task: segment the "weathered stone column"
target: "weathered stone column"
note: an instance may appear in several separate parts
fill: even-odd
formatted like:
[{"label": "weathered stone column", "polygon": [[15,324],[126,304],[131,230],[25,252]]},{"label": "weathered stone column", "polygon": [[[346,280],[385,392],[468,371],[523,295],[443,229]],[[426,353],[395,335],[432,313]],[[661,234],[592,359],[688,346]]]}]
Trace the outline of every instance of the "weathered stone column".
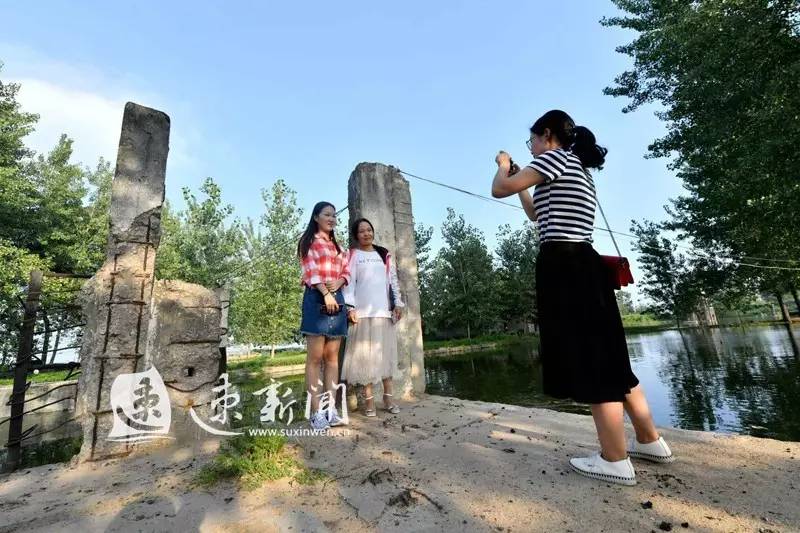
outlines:
[{"label": "weathered stone column", "polygon": [[409,184],[396,168],[378,163],[360,163],[350,176],[348,186],[348,199],[350,222],[362,217],[369,219],[375,227],[375,242],[389,249],[396,261],[403,299],[406,304],[405,315],[397,325],[399,367],[403,378],[396,386],[407,397],[414,393],[422,393],[425,389],[425,379],[417,263],[412,210]]},{"label": "weathered stone column", "polygon": [[124,112],[115,173],[112,188],[110,230],[107,259],[102,267],[84,288],[84,311],[87,319],[81,356],[82,373],[79,382],[79,394],[76,412],[83,424],[84,440],[80,456],[81,460],[95,460],[128,453],[131,445],[106,440],[113,422],[110,398],[111,385],[117,375],[136,372],[145,351],[154,283],[155,254],[161,235],[161,213],[165,192],[165,174],[169,142],[170,118],[164,113],[132,103],[127,103]]},{"label": "weathered stone column", "polygon": [[140,365],[139,372],[155,366],[166,385],[171,407],[171,423],[169,435],[178,444],[184,446],[202,446],[202,442],[214,437],[207,433],[192,420],[189,410],[193,410],[206,423],[214,413],[211,407],[212,402],[216,396],[213,387],[222,370],[220,344],[223,322],[223,310],[220,300],[221,291],[215,291],[199,285],[178,281],[156,280],[153,298],[151,326],[148,332],[148,347]]}]

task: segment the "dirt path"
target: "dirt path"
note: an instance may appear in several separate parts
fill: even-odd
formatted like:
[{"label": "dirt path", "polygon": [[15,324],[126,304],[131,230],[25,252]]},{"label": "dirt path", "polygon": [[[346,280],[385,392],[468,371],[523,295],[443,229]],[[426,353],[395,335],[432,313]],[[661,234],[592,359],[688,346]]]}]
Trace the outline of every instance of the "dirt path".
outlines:
[{"label": "dirt path", "polygon": [[222,484],[210,491],[190,487],[195,472],[211,457],[209,450],[165,450],[142,457],[74,467],[63,465],[39,467],[0,478],[0,531],[350,531],[660,531],[670,526],[673,531],[719,531],[800,531],[800,444],[761,439],[677,430],[664,431],[680,460],[667,466],[636,462],[639,485],[631,488],[604,484],[578,476],[568,469],[567,458],[593,450],[595,440],[591,418],[549,411],[428,396],[417,402],[404,404],[401,415],[380,414],[376,420],[354,415],[351,426],[328,437],[311,437],[292,442],[291,449],[309,466],[324,470],[331,478],[308,487],[282,480],[248,493],[230,484]]}]

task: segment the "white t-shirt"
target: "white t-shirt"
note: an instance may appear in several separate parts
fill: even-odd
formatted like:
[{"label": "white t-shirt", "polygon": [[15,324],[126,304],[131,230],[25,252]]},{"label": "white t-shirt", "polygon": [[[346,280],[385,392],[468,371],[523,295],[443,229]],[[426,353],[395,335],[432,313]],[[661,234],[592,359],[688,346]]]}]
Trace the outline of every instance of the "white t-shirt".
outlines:
[{"label": "white t-shirt", "polygon": [[395,268],[390,259],[390,273],[387,277],[387,268],[377,251],[365,251],[355,248],[351,253],[350,262],[351,278],[350,282],[344,289],[345,301],[350,305],[354,305],[358,318],[391,318],[392,314],[389,308],[389,289],[390,277],[394,279],[393,289],[395,296],[395,305],[399,307],[403,306],[397,286]]}]

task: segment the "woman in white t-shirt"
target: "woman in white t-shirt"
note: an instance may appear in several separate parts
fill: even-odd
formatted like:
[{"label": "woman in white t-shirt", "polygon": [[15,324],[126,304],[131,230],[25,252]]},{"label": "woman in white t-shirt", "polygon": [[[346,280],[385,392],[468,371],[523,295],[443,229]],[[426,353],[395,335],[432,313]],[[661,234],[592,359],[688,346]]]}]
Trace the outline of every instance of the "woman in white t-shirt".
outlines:
[{"label": "woman in white t-shirt", "polygon": [[363,385],[365,396],[364,414],[369,417],[377,416],[373,394],[373,384],[383,381],[383,404],[386,411],[396,415],[400,409],[393,401],[392,379],[397,372],[397,345],[395,322],[401,318],[404,305],[400,292],[396,268],[387,249],[374,244],[374,228],[368,219],[360,218],[351,225],[350,283],[343,290],[349,318],[351,323],[346,344],[341,379],[352,385]]}]

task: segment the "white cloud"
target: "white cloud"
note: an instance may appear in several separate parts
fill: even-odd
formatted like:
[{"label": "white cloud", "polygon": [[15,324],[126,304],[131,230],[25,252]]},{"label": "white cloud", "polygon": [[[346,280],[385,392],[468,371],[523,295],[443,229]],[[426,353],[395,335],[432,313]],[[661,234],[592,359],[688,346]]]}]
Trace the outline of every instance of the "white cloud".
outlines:
[{"label": "white cloud", "polygon": [[115,163],[125,102],[131,101],[162,110],[172,116],[179,115],[189,138],[173,128],[170,135],[170,154],[168,162],[168,177],[172,168],[183,174],[194,172],[194,162],[191,156],[189,136],[195,146],[202,144],[199,128],[190,126],[192,113],[182,104],[169,105],[163,96],[142,88],[147,84],[118,72],[103,72],[94,66],[69,64],[43,56],[30,48],[4,45],[2,80],[21,84],[18,98],[24,111],[40,114],[36,129],[26,140],[26,144],[38,153],[45,153],[52,149],[61,134],[66,134],[73,139],[73,161],[93,167],[100,156]]},{"label": "white cloud", "polygon": [[92,167],[100,156],[115,162],[125,99],[115,99],[101,95],[60,86],[38,79],[20,79],[14,81],[21,84],[18,99],[26,111],[38,113],[40,118],[35,131],[27,140],[27,144],[37,152],[45,153],[53,147],[61,134],[65,133],[74,140],[74,159]]}]

